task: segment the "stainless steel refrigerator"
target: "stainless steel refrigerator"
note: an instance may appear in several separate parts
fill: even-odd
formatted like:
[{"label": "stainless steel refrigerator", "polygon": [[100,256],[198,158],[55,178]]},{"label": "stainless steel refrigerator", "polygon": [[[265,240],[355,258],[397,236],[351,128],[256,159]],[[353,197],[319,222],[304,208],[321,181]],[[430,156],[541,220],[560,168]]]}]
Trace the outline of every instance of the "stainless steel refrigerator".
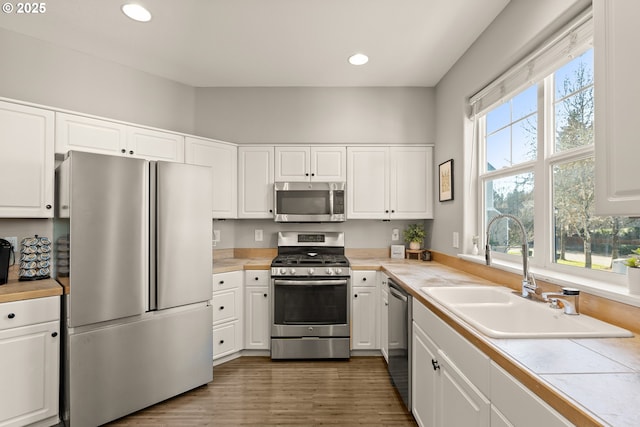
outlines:
[{"label": "stainless steel refrigerator", "polygon": [[61,415],[67,426],[97,426],[212,381],[212,309],[209,303],[212,290],[212,265],[211,248],[212,232],[211,169],[206,167],[78,152],[71,152],[56,170],[57,192],[57,213],[53,228],[58,251],[56,259],[57,276],[66,289],[63,299],[63,319],[66,323],[63,345]]}]

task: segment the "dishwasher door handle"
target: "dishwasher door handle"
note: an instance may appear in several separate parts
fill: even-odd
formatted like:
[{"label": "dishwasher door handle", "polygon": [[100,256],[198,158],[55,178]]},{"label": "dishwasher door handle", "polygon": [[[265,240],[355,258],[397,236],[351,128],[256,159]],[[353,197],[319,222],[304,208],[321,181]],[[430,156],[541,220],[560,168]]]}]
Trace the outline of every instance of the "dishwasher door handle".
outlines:
[{"label": "dishwasher door handle", "polygon": [[395,297],[402,300],[404,302],[408,302],[408,298],[407,296],[402,294],[397,290],[393,287],[389,287],[389,292]]}]

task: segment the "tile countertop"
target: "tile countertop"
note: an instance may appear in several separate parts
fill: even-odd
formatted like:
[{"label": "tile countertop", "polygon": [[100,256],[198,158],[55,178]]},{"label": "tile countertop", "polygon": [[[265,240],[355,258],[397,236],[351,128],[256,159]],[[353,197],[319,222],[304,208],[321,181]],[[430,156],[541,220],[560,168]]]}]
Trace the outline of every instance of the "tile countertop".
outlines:
[{"label": "tile countertop", "polygon": [[[402,259],[359,258],[349,257],[352,270],[382,270],[401,284],[417,299],[449,325],[573,423],[580,426],[612,425],[617,426],[640,426],[640,409],[637,404],[637,397],[640,393],[640,338],[637,334],[632,338],[546,339],[492,339],[480,333],[421,292],[420,288],[426,286],[491,285],[495,283],[433,261],[427,262]],[[214,261],[214,273],[251,269],[269,269],[271,258],[228,258]]]}]

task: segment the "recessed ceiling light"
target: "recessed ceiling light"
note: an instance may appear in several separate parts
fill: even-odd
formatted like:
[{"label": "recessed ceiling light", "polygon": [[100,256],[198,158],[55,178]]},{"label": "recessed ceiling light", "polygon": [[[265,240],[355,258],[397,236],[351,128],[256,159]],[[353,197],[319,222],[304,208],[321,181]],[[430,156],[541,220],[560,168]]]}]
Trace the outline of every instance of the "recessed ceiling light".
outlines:
[{"label": "recessed ceiling light", "polygon": [[355,65],[363,65],[367,63],[369,59],[367,55],[361,53],[357,53],[351,56],[350,56],[348,60],[350,64]]},{"label": "recessed ceiling light", "polygon": [[125,15],[134,20],[141,22],[147,22],[151,20],[151,13],[147,9],[142,6],[138,4],[133,3],[129,3],[122,6],[122,10]]}]

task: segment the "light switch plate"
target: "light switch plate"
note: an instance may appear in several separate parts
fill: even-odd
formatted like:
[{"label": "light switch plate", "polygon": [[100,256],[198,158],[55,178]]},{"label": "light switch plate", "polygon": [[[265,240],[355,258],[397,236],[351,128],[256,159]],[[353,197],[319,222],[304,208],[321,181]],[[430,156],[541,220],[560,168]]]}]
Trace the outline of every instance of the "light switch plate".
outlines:
[{"label": "light switch plate", "polygon": [[264,241],[263,240],[263,230],[261,229],[256,229],[254,232],[254,237],[256,242]]},{"label": "light switch plate", "polygon": [[220,230],[213,230],[213,241],[215,242],[219,242],[220,240]]},{"label": "light switch plate", "polygon": [[399,239],[399,229],[395,228],[392,231],[392,236],[391,240],[394,241],[398,241]]}]

